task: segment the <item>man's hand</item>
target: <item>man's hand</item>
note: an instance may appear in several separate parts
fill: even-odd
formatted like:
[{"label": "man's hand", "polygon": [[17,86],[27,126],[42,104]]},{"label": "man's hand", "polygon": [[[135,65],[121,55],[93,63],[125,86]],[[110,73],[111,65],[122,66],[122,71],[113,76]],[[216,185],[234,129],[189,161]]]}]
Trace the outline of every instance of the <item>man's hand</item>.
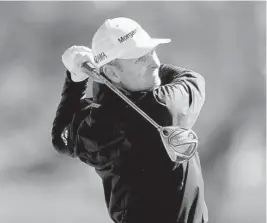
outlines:
[{"label": "man's hand", "polygon": [[62,56],[62,61],[64,65],[71,73],[71,78],[74,82],[78,82],[83,81],[89,77],[91,80],[102,84],[102,80],[98,77],[83,67],[83,63],[88,62],[93,65],[94,65],[92,51],[90,48],[83,46],[72,46],[65,51]]}]

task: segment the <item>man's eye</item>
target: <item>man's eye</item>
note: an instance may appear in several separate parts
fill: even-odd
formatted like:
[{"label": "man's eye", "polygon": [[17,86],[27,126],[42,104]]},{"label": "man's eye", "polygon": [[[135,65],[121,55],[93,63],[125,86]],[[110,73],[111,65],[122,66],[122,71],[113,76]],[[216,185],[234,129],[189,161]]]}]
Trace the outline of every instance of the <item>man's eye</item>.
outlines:
[{"label": "man's eye", "polygon": [[144,62],[146,60],[146,56],[142,56],[144,57],[140,57],[136,62]]}]

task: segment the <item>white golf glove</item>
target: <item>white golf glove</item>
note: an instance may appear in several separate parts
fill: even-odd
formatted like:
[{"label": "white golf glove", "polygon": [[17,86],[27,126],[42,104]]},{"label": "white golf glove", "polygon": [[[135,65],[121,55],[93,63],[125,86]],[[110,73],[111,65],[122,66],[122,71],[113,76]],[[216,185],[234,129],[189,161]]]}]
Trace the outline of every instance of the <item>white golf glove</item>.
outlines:
[{"label": "white golf glove", "polygon": [[93,81],[100,83],[102,83],[101,79],[97,76],[90,72],[82,66],[84,62],[88,62],[93,65],[94,65],[92,51],[90,48],[83,46],[73,46],[69,48],[62,54],[62,61],[65,67],[69,70],[71,74],[71,78],[74,82],[78,82],[83,81],[88,78],[89,78]]}]

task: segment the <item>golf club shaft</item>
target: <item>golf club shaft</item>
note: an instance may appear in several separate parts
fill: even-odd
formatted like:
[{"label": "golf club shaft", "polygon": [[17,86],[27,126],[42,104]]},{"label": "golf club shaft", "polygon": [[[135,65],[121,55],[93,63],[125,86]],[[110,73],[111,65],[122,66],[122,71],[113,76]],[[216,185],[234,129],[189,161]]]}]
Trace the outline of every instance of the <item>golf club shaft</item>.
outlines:
[{"label": "golf club shaft", "polygon": [[84,63],[83,66],[85,68],[99,77],[100,77],[104,84],[107,86],[120,97],[127,103],[135,110],[141,115],[148,121],[157,129],[159,130],[162,127],[159,125],[151,118],[137,106],[125,95],[115,86],[106,78],[98,72],[96,68],[92,68],[89,63]]}]

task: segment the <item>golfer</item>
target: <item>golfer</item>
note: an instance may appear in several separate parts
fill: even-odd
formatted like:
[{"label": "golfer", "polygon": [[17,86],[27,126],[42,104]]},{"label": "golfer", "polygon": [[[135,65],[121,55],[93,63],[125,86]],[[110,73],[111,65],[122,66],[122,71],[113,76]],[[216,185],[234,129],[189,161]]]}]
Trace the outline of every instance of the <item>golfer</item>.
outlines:
[{"label": "golfer", "polygon": [[[72,46],[63,53],[62,60],[67,70],[64,85],[54,121],[52,131],[52,142],[55,149],[59,152],[78,158],[83,162],[94,168],[102,180],[106,205],[111,219],[116,223],[203,223],[208,222],[208,213],[204,197],[204,185],[198,151],[193,157],[179,165],[172,161],[166,151],[156,128],[104,84],[101,78],[82,66],[86,62],[92,64],[107,79],[156,122],[162,126],[177,126],[187,129],[192,129],[198,117],[205,99],[205,81],[201,75],[193,71],[170,64],[161,64],[156,52],[158,45],[169,43],[171,39],[159,39],[151,38],[147,32],[136,22],[128,18],[121,17],[107,20],[96,32],[92,40],[92,49],[84,46]],[[93,98],[87,98],[85,93],[89,79],[93,81]]]}]

